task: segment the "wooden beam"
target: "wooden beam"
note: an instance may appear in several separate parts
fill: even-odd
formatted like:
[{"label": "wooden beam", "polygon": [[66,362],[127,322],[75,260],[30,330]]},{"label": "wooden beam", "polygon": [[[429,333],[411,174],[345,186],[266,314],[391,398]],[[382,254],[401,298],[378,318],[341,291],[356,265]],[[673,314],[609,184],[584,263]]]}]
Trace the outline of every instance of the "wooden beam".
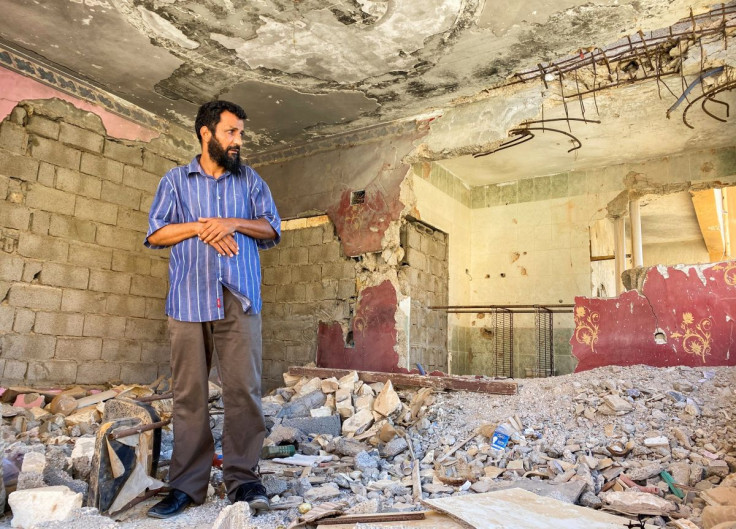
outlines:
[{"label": "wooden beam", "polygon": [[725,250],[723,242],[723,235],[721,227],[721,219],[718,212],[719,208],[716,203],[715,192],[712,188],[706,190],[691,192],[693,204],[700,228],[709,256],[711,262],[716,262],[724,259]]},{"label": "wooden beam", "polygon": [[394,512],[380,513],[344,515],[337,517],[321,520],[323,522],[335,525],[363,523],[374,523],[400,521],[421,520],[426,518],[426,511],[414,511],[412,512]]},{"label": "wooden beam", "polygon": [[[357,371],[360,380],[368,383],[392,381],[393,386],[414,387],[428,387],[439,390],[456,390],[483,393],[509,395],[517,395],[517,382],[493,380],[482,377],[444,376],[429,376],[414,374]],[[290,375],[325,378],[335,377],[340,378],[349,374],[353,370],[310,367],[303,367],[291,366],[288,371]]]}]

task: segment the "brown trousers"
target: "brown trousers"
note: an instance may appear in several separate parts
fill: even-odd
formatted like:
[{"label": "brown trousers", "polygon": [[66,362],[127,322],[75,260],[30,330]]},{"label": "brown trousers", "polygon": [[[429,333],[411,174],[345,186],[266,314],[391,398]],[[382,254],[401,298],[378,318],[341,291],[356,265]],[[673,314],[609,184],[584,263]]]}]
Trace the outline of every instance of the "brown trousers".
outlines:
[{"label": "brown trousers", "polygon": [[235,489],[241,484],[259,480],[256,470],[266,430],[261,404],[262,347],[260,314],[246,314],[237,298],[223,287],[225,319],[209,322],[183,322],[169,318],[174,401],[173,425],[174,429],[174,447],[169,472],[169,485],[186,493],[197,503],[205,502],[214,451],[214,443],[210,427],[208,408],[208,377],[211,367],[213,350],[217,351],[225,411],[222,445],[223,453],[223,476],[229,498],[234,501]]}]

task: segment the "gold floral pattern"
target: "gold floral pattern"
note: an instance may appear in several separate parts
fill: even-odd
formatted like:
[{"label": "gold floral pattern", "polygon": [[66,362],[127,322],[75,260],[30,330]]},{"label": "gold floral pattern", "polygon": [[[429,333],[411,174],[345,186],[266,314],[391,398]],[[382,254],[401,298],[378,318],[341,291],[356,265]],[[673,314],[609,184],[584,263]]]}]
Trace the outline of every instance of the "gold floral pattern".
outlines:
[{"label": "gold floral pattern", "polygon": [[732,286],[736,286],[736,261],[732,261],[724,265],[720,264],[716,265],[712,267],[712,270],[720,271],[723,270],[724,272],[724,280],[727,285]]},{"label": "gold floral pattern", "polygon": [[590,346],[591,352],[595,353],[595,345],[598,340],[599,325],[598,324],[600,317],[599,313],[582,306],[578,306],[575,310],[574,318],[575,324],[575,329],[574,336],[578,343]]},{"label": "gold floral pattern", "polygon": [[701,358],[704,364],[706,361],[706,356],[710,353],[712,337],[711,335],[712,321],[710,317],[702,319],[699,323],[695,324],[695,320],[692,313],[686,312],[682,314],[682,323],[679,325],[683,332],[670,333],[670,337],[681,339],[683,349],[686,353],[695,355]]}]

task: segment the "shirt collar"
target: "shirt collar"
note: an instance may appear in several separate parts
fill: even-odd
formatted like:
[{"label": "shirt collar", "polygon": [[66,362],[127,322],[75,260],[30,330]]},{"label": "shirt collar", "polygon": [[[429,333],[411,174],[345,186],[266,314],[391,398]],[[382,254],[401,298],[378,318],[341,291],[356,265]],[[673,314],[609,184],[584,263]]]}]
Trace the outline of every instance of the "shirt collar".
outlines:
[{"label": "shirt collar", "polygon": [[[187,166],[187,171],[189,176],[198,173],[204,176],[207,174],[202,170],[199,160],[201,155],[196,155]],[[239,174],[245,174],[245,166],[241,163]],[[226,176],[232,174],[228,170],[221,176]]]}]

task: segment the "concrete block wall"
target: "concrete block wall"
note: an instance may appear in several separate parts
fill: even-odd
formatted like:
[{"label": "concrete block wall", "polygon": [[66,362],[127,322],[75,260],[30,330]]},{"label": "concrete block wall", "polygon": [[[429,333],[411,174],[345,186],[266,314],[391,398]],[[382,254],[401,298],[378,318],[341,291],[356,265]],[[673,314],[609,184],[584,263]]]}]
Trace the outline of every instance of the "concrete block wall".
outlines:
[{"label": "concrete block wall", "polygon": [[402,245],[405,251],[404,264],[399,274],[399,280],[402,285],[402,290],[410,297],[409,354],[409,367],[413,369],[416,363],[420,363],[427,371],[438,370],[445,372],[447,368],[447,315],[445,311],[429,310],[429,306],[445,306],[448,301],[448,241],[447,234],[424,224],[408,219],[403,228]]},{"label": "concrete block wall", "polygon": [[343,255],[333,224],[328,221],[317,226],[290,229],[287,222],[283,228],[281,242],[277,247],[261,252],[263,307],[263,387],[265,392],[283,383],[282,373],[292,365],[303,365],[316,360],[318,322],[340,322],[346,329],[354,311],[357,295],[355,262]]},{"label": "concrete block wall", "polygon": [[54,384],[95,384],[115,381],[147,383],[168,372],[169,352],[164,306],[167,290],[168,252],[146,250],[142,244],[147,228],[147,212],[161,175],[179,162],[161,156],[148,145],[121,142],[107,136],[98,117],[55,100],[22,103],[0,125],[0,310],[0,378],[3,383]]}]

